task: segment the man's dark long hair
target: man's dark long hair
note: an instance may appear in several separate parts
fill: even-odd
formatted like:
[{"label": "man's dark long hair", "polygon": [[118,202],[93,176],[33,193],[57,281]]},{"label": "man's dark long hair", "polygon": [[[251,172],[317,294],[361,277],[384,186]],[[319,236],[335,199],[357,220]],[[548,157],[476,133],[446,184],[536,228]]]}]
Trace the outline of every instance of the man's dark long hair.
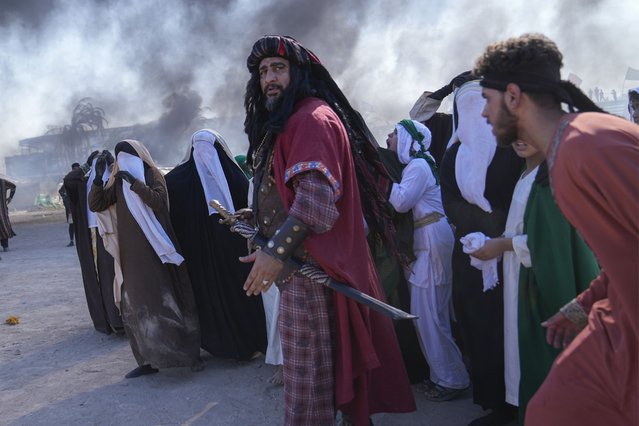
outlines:
[{"label": "man's dark long hair", "polygon": [[[385,196],[389,191],[392,182],[380,160],[376,149],[378,145],[360,114],[353,108],[326,69],[315,55],[292,38],[284,36],[266,36],[256,42],[247,63],[251,76],[246,88],[245,102],[246,116],[244,127],[249,139],[249,149],[247,155],[247,162],[252,165],[255,152],[262,142],[266,145],[275,143],[275,136],[265,141],[266,134],[275,135],[282,132],[297,103],[304,98],[312,96],[323,99],[336,113],[347,131],[356,172],[364,216],[371,232],[379,236],[395,256],[401,258],[395,243],[394,232],[389,206]],[[259,64],[265,57],[283,57],[289,61],[290,82],[275,108],[270,113],[265,106],[265,99],[260,85]]]},{"label": "man's dark long hair", "polygon": [[271,112],[266,109],[265,104],[266,98],[261,90],[259,72],[252,73],[246,88],[245,102],[246,116],[244,127],[249,139],[249,149],[247,155],[247,164],[252,165],[254,152],[262,141],[267,131],[273,134],[278,134],[283,130],[298,101],[310,96],[318,96],[316,91],[310,83],[309,73],[301,70],[299,66],[291,62],[289,70],[290,74],[290,84],[283,92],[281,97]]}]

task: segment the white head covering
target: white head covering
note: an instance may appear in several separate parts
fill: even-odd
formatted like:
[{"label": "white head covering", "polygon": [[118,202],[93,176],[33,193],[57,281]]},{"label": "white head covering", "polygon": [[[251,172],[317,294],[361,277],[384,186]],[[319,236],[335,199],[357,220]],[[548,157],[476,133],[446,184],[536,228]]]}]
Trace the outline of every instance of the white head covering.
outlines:
[{"label": "white head covering", "polygon": [[[179,265],[185,260],[176,250],[172,242],[161,225],[150,207],[146,205],[138,195],[130,189],[130,185],[124,181],[122,185],[124,197],[130,212],[140,227],[142,231],[158,256],[163,263],[170,263]],[[112,175],[105,187],[110,187],[115,181],[115,176],[119,170],[127,171],[140,181],[145,182],[144,171],[144,163],[147,163],[150,167],[157,168],[152,160],[148,151],[142,144],[137,141],[131,140],[126,140],[135,150],[138,153],[139,157],[121,151],[118,154],[112,171]]]},{"label": "white head covering", "polygon": [[408,164],[413,158],[414,154],[421,151],[423,153],[430,156],[430,155],[427,151],[431,145],[432,137],[430,130],[426,126],[419,122],[414,120],[411,120],[417,131],[425,137],[420,141],[415,140],[412,135],[408,132],[404,126],[399,123],[396,125],[398,141],[397,142],[397,152],[399,160],[402,164]]},{"label": "white head covering", "polygon": [[202,129],[193,134],[185,157],[180,164],[189,160],[191,155],[191,148],[193,148],[193,157],[204,192],[205,201],[210,215],[218,212],[208,204],[210,200],[219,200],[230,212],[235,212],[235,208],[233,202],[229,186],[222,167],[217,151],[215,147],[215,143],[219,143],[231,161],[241,170],[240,166],[236,162],[226,143],[218,132],[208,129]]},{"label": "white head covering", "polygon": [[455,91],[455,102],[457,109],[458,125],[451,138],[449,146],[458,140],[461,142],[456,158],[455,173],[458,186],[464,199],[471,203],[476,205],[486,212],[493,212],[488,200],[484,197],[486,174],[496,149],[496,141],[490,126],[481,115],[486,100],[481,96],[481,87],[478,80],[465,83]]}]

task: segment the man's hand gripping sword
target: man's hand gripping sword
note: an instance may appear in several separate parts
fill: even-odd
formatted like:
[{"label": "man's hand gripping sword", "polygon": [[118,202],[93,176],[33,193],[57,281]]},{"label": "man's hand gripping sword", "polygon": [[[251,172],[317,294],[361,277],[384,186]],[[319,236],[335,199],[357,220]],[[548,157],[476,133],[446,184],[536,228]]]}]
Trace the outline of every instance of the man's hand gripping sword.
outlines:
[{"label": "man's hand gripping sword", "polygon": [[[370,308],[395,320],[417,319],[418,317],[391,306],[355,289],[348,285],[335,280],[318,267],[306,264],[294,258],[289,258],[286,262],[287,265],[293,268],[301,275],[328,287]],[[237,233],[243,237],[252,241],[257,248],[262,247],[269,241],[258,233],[256,229],[241,219],[246,217],[246,211],[239,211],[235,214],[230,212],[216,200],[213,200],[208,203],[221,215],[220,223],[225,224],[230,226],[232,232]]]}]

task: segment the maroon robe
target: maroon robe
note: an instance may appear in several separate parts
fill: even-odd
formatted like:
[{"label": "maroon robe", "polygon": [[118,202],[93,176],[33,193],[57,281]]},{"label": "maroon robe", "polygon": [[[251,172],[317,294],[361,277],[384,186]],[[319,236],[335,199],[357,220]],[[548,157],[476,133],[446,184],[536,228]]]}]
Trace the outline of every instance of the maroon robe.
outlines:
[{"label": "maroon robe", "polygon": [[577,299],[589,314],[587,326],[557,358],[546,380],[528,405],[525,425],[571,425],[604,424],[608,425],[635,424],[639,421],[639,290],[639,126],[614,116],[597,113],[567,114],[560,122],[547,154],[553,191],[559,208],[592,249],[602,268],[601,273]]},{"label": "maroon robe", "polygon": [[[327,178],[336,196],[339,217],[329,232],[310,235],[303,244],[310,254],[330,276],[380,300],[384,297],[365,237],[364,221],[356,176],[347,134],[338,116],[324,101],[316,98],[307,98],[299,102],[283,133],[279,135],[274,148],[273,168],[277,186],[287,212],[295,197],[290,178],[309,169],[319,171]],[[368,415],[379,412],[408,412],[416,410],[415,404],[391,320],[334,291],[333,304],[336,324],[335,347],[335,395],[337,408],[349,415],[355,424],[368,424]]]}]

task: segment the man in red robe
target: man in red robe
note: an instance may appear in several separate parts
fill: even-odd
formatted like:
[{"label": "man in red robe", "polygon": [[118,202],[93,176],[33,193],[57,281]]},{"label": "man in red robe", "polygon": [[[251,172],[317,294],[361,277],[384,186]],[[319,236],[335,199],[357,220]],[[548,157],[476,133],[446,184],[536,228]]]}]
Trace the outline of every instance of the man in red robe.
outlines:
[{"label": "man in red robe", "polygon": [[258,295],[276,281],[282,292],[279,322],[284,358],[285,424],[335,424],[335,410],[339,409],[354,425],[369,425],[369,414],[380,412],[410,412],[416,408],[391,321],[318,283],[283,269],[283,261],[292,256],[321,267],[330,276],[376,298],[384,299],[366,240],[365,221],[371,231],[383,234],[391,228],[378,176],[386,175],[376,159],[375,144],[365,124],[314,54],[289,36],[265,36],[256,42],[246,64],[251,74],[245,98],[247,117],[244,125],[250,141],[248,159],[255,173],[253,211],[260,233],[270,240],[265,247],[242,259],[247,262],[255,262],[244,286],[248,295]]},{"label": "man in red robe", "polygon": [[[520,138],[546,152],[553,192],[559,208],[592,249],[602,267],[601,273],[582,294],[541,325],[547,327],[547,343],[566,347],[556,360],[546,380],[527,406],[526,425],[634,424],[639,420],[639,358],[638,354],[639,326],[639,126],[617,117],[605,114],[571,83],[560,80],[562,56],[554,42],[539,34],[527,34],[490,45],[476,63],[475,73],[482,76],[483,94],[487,101],[483,114],[492,125],[498,143],[505,146]],[[571,113],[562,111],[561,103],[567,104]]]}]

